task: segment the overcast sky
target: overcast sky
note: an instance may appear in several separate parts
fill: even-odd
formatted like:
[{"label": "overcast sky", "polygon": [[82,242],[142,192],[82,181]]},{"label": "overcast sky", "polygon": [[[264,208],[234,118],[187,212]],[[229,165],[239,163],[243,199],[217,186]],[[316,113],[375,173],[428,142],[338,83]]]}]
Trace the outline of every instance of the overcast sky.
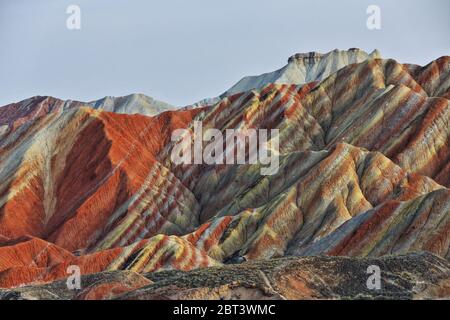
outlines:
[{"label": "overcast sky", "polygon": [[[283,66],[289,56],[297,52],[319,51],[326,52],[335,48],[344,49],[358,47],[368,51],[378,48],[383,56],[410,63],[425,64],[443,55],[450,55],[450,0],[347,0],[341,1],[293,0],[89,0],[0,0],[0,105],[18,101],[34,95],[50,95],[61,98],[88,101],[109,95],[118,96],[133,93],[143,93],[175,105],[186,105],[207,97],[213,97],[223,92],[244,76],[272,71]],[[68,30],[66,9],[71,3],[81,7],[81,30]],[[366,9],[371,3],[381,7],[381,30],[368,30]]]}]

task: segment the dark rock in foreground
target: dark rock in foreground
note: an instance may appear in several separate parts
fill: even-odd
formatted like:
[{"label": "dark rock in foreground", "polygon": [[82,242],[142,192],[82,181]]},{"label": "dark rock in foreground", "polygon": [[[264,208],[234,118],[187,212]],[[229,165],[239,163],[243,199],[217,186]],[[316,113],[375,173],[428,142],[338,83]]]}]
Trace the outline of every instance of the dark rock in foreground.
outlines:
[{"label": "dark rock in foreground", "polygon": [[[65,280],[39,286],[32,286],[0,291],[0,299],[148,299],[314,299],[450,299],[450,263],[446,260],[428,253],[414,253],[405,255],[376,258],[324,257],[292,257],[207,268],[187,272],[175,271],[166,271],[141,275],[128,271],[105,272],[81,277],[81,290],[68,290]],[[374,274],[368,271],[369,266],[379,267],[381,289],[368,289],[367,282],[371,285]]]}]

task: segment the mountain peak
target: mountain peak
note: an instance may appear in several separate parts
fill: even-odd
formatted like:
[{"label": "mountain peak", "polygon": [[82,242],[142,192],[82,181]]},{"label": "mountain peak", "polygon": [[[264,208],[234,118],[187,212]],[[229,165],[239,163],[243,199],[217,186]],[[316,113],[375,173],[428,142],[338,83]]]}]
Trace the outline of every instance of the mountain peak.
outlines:
[{"label": "mountain peak", "polygon": [[164,102],[159,101],[153,98],[140,93],[136,93],[118,97],[111,96],[107,96],[101,99],[94,101],[89,102],[88,104],[97,109],[102,109],[106,111],[110,111],[118,113],[133,114],[138,113],[146,115],[153,116],[167,110],[173,110],[174,107]]},{"label": "mountain peak", "polygon": [[351,48],[347,50],[342,50],[336,49],[325,54],[317,52],[299,53],[295,54],[288,59],[288,64],[276,71],[254,76],[245,77],[224,93],[221,97],[228,96],[245,91],[262,88],[270,83],[285,84],[291,84],[300,85],[311,82],[322,80],[346,66],[352,64],[362,62],[369,59],[381,58],[380,52],[377,50],[372,51],[370,54],[359,48]]}]

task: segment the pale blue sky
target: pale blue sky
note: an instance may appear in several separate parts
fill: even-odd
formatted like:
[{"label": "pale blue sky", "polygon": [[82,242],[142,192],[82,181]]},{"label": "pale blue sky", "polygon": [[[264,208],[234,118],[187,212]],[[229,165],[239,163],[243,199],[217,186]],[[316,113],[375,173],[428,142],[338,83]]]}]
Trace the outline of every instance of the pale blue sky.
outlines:
[{"label": "pale blue sky", "polygon": [[[319,51],[326,52],[335,48],[344,49],[359,47],[368,51],[378,48],[384,57],[395,58],[402,62],[424,64],[443,55],[450,55],[450,18],[450,0],[328,0],[225,0],[68,0],[0,0],[0,106],[35,95],[51,95],[61,98],[88,101],[108,95],[118,96],[133,93],[143,93],[175,105],[186,105],[207,97],[213,97],[223,92],[244,76],[272,71],[284,65],[289,56],[297,52]],[[366,28],[366,7],[371,4],[380,5],[382,17],[382,30],[372,32]],[[71,4],[80,5],[82,12],[82,30],[76,31],[66,29],[66,7]]]}]

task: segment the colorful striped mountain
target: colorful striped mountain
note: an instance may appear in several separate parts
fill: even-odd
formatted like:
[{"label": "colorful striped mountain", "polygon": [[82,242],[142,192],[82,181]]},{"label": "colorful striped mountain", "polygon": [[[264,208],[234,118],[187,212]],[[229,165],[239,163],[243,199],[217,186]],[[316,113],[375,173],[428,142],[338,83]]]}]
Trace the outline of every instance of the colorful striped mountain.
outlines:
[{"label": "colorful striped mountain", "polygon": [[[67,267],[77,265],[84,277],[100,277],[105,284],[76,298],[106,298],[129,292],[131,298],[176,297],[152,284],[160,273],[195,272],[217,276],[214,270],[272,270],[280,265],[292,272],[307,272],[308,258],[324,273],[317,261],[357,266],[365,259],[395,265],[395,272],[421,273],[410,266],[412,260],[441,268],[429,289],[414,293],[410,287],[403,293],[409,297],[450,297],[448,260],[450,256],[450,56],[444,56],[423,67],[380,58],[378,51],[368,54],[358,49],[320,53],[297,54],[290,58],[287,66],[273,73],[243,79],[219,97],[187,108],[177,109],[141,95],[105,99],[89,103],[65,101],[50,97],[35,97],[0,108],[0,288],[26,287],[34,294],[48,283],[68,277]],[[174,164],[170,157],[175,145],[171,138],[175,129],[193,130],[194,121],[201,121],[204,128],[215,128],[224,133],[227,129],[279,129],[279,169],[275,175],[260,175],[260,164]],[[318,294],[313,281],[302,283],[291,280],[304,291],[285,291],[270,294],[279,298],[332,297]],[[0,291],[0,297],[14,297],[25,293],[12,290]],[[113,295],[109,283],[124,283]],[[220,297],[201,293],[190,298]],[[316,280],[333,279],[331,267],[330,273]],[[133,290],[150,287],[137,295]],[[276,285],[287,287],[280,277]],[[172,277],[172,284],[182,286]]]}]

